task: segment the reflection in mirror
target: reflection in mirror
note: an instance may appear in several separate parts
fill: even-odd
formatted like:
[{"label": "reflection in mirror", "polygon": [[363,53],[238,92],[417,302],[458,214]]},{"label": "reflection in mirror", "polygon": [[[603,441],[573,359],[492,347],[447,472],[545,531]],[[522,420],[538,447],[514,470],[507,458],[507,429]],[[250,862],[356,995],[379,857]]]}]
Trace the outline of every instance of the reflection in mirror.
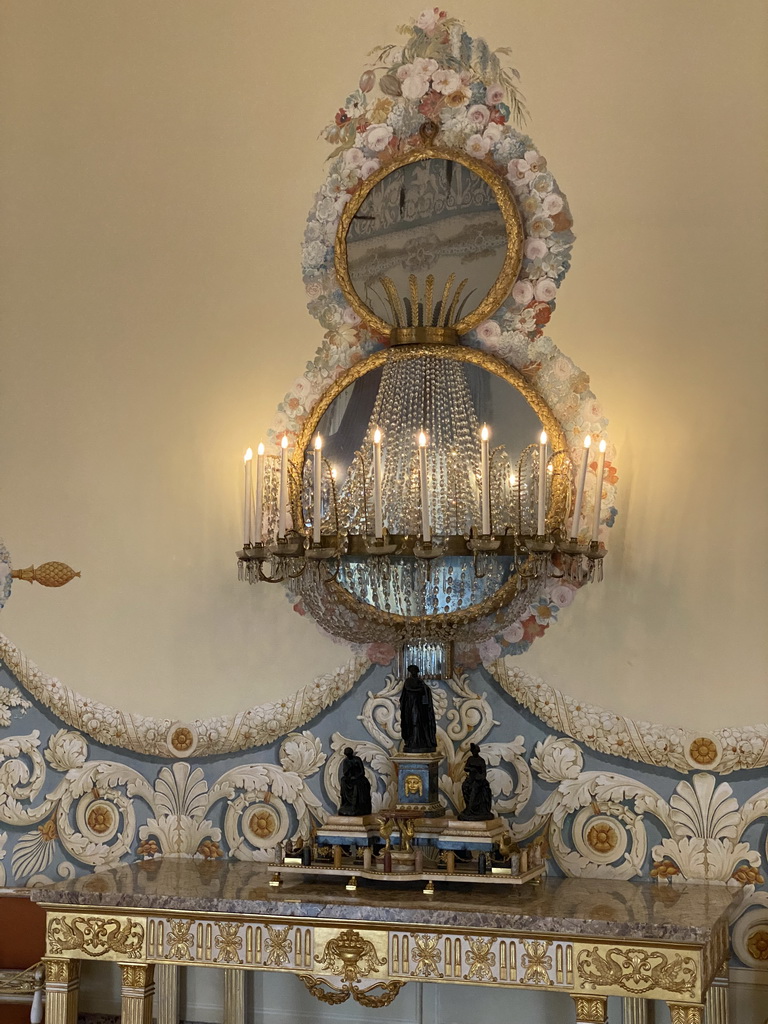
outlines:
[{"label": "reflection in mirror", "polygon": [[[330,405],[317,424],[327,468],[323,490],[323,529],[378,535],[374,492],[376,459],[380,466],[380,523],[390,534],[412,537],[424,534],[425,520],[435,538],[462,538],[481,532],[484,511],[482,426],[490,427],[487,469],[493,532],[536,532],[535,496],[538,467],[533,446],[541,430],[541,421],[522,393],[511,383],[475,363],[423,352],[389,359],[351,383]],[[395,555],[387,559],[354,558],[354,550],[341,560],[337,581],[359,599],[380,609],[404,615],[442,614],[473,606],[495,592],[515,570],[514,557],[490,557],[479,575],[474,572],[471,555],[450,553],[428,566],[424,559]],[[301,501],[307,526],[313,519],[313,446],[306,453]],[[428,509],[425,517],[421,484],[423,465],[428,476]],[[423,431],[426,444],[421,452],[418,437]]]},{"label": "reflection in mirror", "polygon": [[377,316],[394,327],[427,326],[441,327],[453,325],[476,309],[491,290],[504,266],[507,244],[507,233],[503,214],[491,188],[481,177],[459,162],[433,157],[397,168],[374,185],[350,223],[347,235],[347,256],[350,279],[359,299]]}]

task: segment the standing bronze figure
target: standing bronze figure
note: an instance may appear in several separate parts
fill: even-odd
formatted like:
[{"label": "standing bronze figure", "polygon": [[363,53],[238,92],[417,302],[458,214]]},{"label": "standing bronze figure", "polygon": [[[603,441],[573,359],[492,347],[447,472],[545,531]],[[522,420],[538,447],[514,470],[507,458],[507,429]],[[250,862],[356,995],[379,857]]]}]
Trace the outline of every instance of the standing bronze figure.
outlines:
[{"label": "standing bronze figure", "polygon": [[431,690],[419,673],[418,666],[410,664],[400,697],[400,724],[404,753],[431,753],[437,750],[436,725]]}]

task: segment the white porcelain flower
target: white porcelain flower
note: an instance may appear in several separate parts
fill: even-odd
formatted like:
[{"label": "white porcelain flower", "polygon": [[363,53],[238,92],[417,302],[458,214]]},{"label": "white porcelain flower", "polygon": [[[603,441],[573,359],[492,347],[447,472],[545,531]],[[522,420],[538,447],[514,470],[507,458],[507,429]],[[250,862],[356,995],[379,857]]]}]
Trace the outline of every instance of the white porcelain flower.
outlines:
[{"label": "white porcelain flower", "polygon": [[500,141],[503,133],[501,125],[491,121],[485,128],[483,133],[484,137],[490,139],[492,146]]},{"label": "white porcelain flower", "polygon": [[360,175],[361,179],[365,180],[378,170],[380,166],[380,161],[376,158],[370,158],[363,164],[360,170]]},{"label": "white porcelain flower", "polygon": [[540,238],[532,238],[530,237],[526,239],[524,246],[524,256],[531,260],[543,258],[547,255],[548,249],[545,241]]},{"label": "white porcelain flower", "polygon": [[491,144],[490,140],[479,134],[473,134],[467,141],[465,145],[465,149],[468,154],[476,159],[481,159],[489,152]]},{"label": "white porcelain flower", "polygon": [[553,216],[563,209],[564,204],[562,196],[554,192],[550,192],[543,198],[542,207],[545,213],[549,216]]},{"label": "white porcelain flower", "polygon": [[363,137],[364,144],[374,152],[381,152],[386,148],[393,136],[393,128],[389,125],[385,123],[371,125],[366,131]]},{"label": "white porcelain flower", "polygon": [[449,69],[443,68],[433,73],[432,78],[432,85],[435,90],[444,95],[449,95],[454,93],[461,89],[463,84],[458,73]]},{"label": "white porcelain flower", "polygon": [[429,78],[424,75],[413,74],[404,79],[401,85],[402,94],[406,99],[413,100],[419,99],[425,95],[429,88]]},{"label": "white porcelain flower", "polygon": [[344,151],[343,159],[349,168],[360,168],[365,160],[365,156],[359,148],[354,146]]},{"label": "white porcelain flower", "polygon": [[88,746],[84,737],[79,733],[61,729],[51,737],[45,752],[45,756],[51,766],[55,769],[63,772],[80,767],[85,763],[88,753]]}]

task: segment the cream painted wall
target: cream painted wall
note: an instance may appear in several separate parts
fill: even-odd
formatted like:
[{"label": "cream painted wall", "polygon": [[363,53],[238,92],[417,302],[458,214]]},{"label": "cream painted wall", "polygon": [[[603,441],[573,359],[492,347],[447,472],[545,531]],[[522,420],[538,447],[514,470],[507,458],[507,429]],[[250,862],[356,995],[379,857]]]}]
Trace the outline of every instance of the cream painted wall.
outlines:
[{"label": "cream painted wall", "polygon": [[[168,0],[7,0],[0,7],[1,203],[0,530],[17,566],[58,557],[83,570],[83,578],[56,592],[17,583],[0,627],[33,661],[83,694],[148,714],[217,714],[285,694],[346,660],[346,653],[293,613],[279,588],[249,588],[235,580],[242,450],[264,431],[278,402],[321,338],[306,310],[298,259],[304,219],[329,151],[317,134],[355,85],[370,47],[396,38],[394,27],[419,12],[413,3]],[[766,719],[766,549],[760,544],[765,504],[766,155],[766,11],[762,2],[558,0],[466,1],[450,10],[493,46],[512,45],[532,115],[529,130],[570,198],[578,241],[550,334],[590,374],[619,450],[621,516],[611,539],[606,583],[585,592],[520,663],[565,690],[631,714],[701,728]]]}]

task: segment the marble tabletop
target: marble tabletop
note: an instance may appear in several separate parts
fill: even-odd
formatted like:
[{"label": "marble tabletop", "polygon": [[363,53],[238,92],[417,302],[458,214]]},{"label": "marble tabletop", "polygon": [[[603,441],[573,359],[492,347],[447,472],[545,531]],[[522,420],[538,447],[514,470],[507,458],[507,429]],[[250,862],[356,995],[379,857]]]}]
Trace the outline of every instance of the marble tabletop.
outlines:
[{"label": "marble tabletop", "polygon": [[402,884],[361,883],[355,892],[346,891],[343,880],[286,876],[280,890],[268,887],[274,869],[252,862],[185,859],[150,859],[30,891],[32,899],[40,903],[107,908],[135,908],[147,911],[290,917],[325,920],[504,930],[510,932],[543,932],[565,936],[706,945],[716,933],[722,934],[731,904],[740,897],[738,890],[715,884],[661,884],[600,879],[546,878],[541,885],[515,887],[436,883],[436,894],[426,897],[420,888]]}]

